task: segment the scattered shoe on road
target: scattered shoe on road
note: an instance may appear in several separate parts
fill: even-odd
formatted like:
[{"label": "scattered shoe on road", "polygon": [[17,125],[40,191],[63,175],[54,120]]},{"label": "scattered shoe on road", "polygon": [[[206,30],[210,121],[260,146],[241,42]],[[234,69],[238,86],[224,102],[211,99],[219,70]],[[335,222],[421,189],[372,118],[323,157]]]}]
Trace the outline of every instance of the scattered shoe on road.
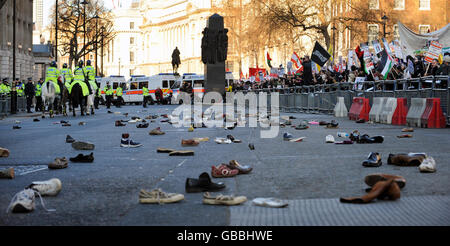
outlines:
[{"label": "scattered shoe on road", "polygon": [[436,163],[434,159],[430,156],[429,156],[423,160],[423,161],[419,166],[419,171],[423,173],[431,173],[436,172]]},{"label": "scattered shoe on road", "polygon": [[204,192],[208,191],[213,192],[221,190],[225,188],[226,187],[224,183],[222,182],[215,183],[211,181],[211,178],[208,173],[204,172],[200,174],[198,179],[191,178],[187,178],[186,180],[185,187],[186,192],[190,193],[199,192]]},{"label": "scattered shoe on road", "polygon": [[419,166],[427,156],[423,153],[410,153],[406,154],[389,154],[388,159],[388,164],[402,166]]},{"label": "scattered shoe on road", "polygon": [[231,169],[225,164],[221,164],[218,166],[212,166],[211,169],[211,173],[212,177],[217,178],[222,178],[233,177],[239,174],[239,170],[235,169]]},{"label": "scattered shoe on road", "polygon": [[10,151],[8,149],[0,147],[0,157],[9,157],[10,153]]},{"label": "scattered shoe on road", "polygon": [[258,206],[276,208],[282,208],[288,206],[288,203],[276,198],[256,198],[252,200],[252,204]]},{"label": "scattered shoe on road", "polygon": [[326,143],[334,143],[335,141],[334,137],[331,135],[327,135],[326,138]]},{"label": "scattered shoe on road", "polygon": [[76,141],[76,140],[69,135],[67,135],[66,138],[66,143],[72,143]]},{"label": "scattered shoe on road", "polygon": [[368,157],[367,160],[363,161],[362,165],[365,167],[378,167],[382,165],[381,155],[379,153],[375,152],[371,152]]},{"label": "scattered shoe on road", "polygon": [[94,160],[93,152],[92,152],[88,155],[78,154],[76,157],[70,158],[70,161],[73,162],[92,163]]},{"label": "scattered shoe on road", "polygon": [[72,147],[77,150],[94,150],[95,146],[94,144],[88,142],[76,141],[72,143]]},{"label": "scattered shoe on road", "polygon": [[184,146],[195,146],[199,145],[199,142],[193,139],[182,139],[181,141],[181,145]]},{"label": "scattered shoe on road", "polygon": [[230,163],[226,165],[229,169],[234,170],[234,169],[238,170],[238,174],[247,174],[251,172],[253,168],[247,165],[240,165],[236,160],[232,160],[229,162]]},{"label": "scattered shoe on road", "polygon": [[8,168],[6,169],[0,170],[0,179],[13,179],[15,177],[15,173],[14,168],[10,167],[12,168]]},{"label": "scattered shoe on road", "polygon": [[129,139],[129,133],[123,133],[122,136],[121,142],[120,146],[122,147],[129,148],[133,148],[142,146],[142,144],[133,141]]},{"label": "scattered shoe on road", "polygon": [[157,189],[153,189],[152,191],[147,191],[143,189],[142,188],[139,194],[139,202],[143,204],[156,204],[173,203],[178,202],[184,199],[184,194],[170,193],[163,192],[161,188]]},{"label": "scattered shoe on road", "polygon": [[203,196],[203,204],[214,205],[225,205],[229,206],[242,204],[243,203],[247,201],[247,198],[244,196],[236,196],[238,197],[232,196],[221,195],[215,196],[211,196],[207,191]]},{"label": "scattered shoe on road", "polygon": [[60,169],[67,168],[68,166],[68,162],[66,158],[64,157],[60,158],[54,158],[56,159],[52,162],[48,164],[48,168],[51,169]]},{"label": "scattered shoe on road", "polygon": [[27,188],[32,189],[37,192],[42,196],[56,196],[61,191],[62,187],[62,185],[61,181],[57,178],[52,178],[52,179],[44,181],[35,181],[30,184]]},{"label": "scattered shoe on road", "polygon": [[122,121],[118,120],[116,121],[115,122],[115,126],[117,127],[126,126],[126,124],[123,124]]},{"label": "scattered shoe on road", "polygon": [[162,135],[166,133],[162,131],[161,130],[161,129],[162,128],[158,127],[154,129],[149,132],[149,135]]}]

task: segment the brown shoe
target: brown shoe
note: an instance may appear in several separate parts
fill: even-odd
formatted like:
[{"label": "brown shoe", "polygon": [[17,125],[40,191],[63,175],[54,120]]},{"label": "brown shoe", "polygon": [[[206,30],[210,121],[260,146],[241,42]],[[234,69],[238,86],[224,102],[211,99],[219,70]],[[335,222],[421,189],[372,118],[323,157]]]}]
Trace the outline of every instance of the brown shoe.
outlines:
[{"label": "brown shoe", "polygon": [[60,169],[67,168],[68,166],[68,162],[66,158],[64,157],[62,158],[55,158],[55,159],[52,163],[48,164],[48,168],[51,169]]},{"label": "brown shoe", "polygon": [[149,135],[162,135],[166,133],[162,131],[161,130],[161,129],[162,128],[158,127],[154,129],[149,132]]},{"label": "brown shoe", "polygon": [[399,198],[400,196],[400,189],[397,184],[392,177],[386,181],[380,181],[375,184],[369,193],[361,197],[340,198],[340,202],[347,203],[369,203],[376,198],[380,199],[384,199],[387,198],[391,200],[395,200]]},{"label": "brown shoe", "polygon": [[181,145],[184,146],[196,146],[200,143],[199,142],[193,139],[188,139],[186,140],[182,139],[181,141]]},{"label": "brown shoe", "polygon": [[403,127],[402,132],[414,132],[414,129],[412,128],[404,128]]},{"label": "brown shoe", "polygon": [[175,151],[177,150],[171,149],[161,148],[157,148],[157,152],[160,153],[170,153]]},{"label": "brown shoe", "polygon": [[388,160],[388,164],[396,165],[401,166],[419,166],[426,157],[425,155],[420,154],[414,155],[416,154],[389,154]]},{"label": "brown shoe", "polygon": [[252,167],[245,165],[246,166],[241,165],[235,160],[231,160],[227,166],[228,168],[233,169],[237,169],[239,172],[239,174],[247,174],[252,171]]},{"label": "brown shoe", "polygon": [[9,179],[13,179],[15,176],[14,168],[7,168],[9,169],[0,170],[0,178]]},{"label": "brown shoe", "polygon": [[399,187],[399,188],[403,188],[406,184],[406,180],[404,177],[395,175],[386,174],[378,173],[374,173],[376,174],[371,174],[366,176],[365,179],[365,183],[369,186],[373,187],[377,182],[381,181],[385,181],[391,178],[396,182]]},{"label": "brown shoe", "polygon": [[397,138],[410,138],[414,137],[410,134],[405,134],[397,136]]},{"label": "brown shoe", "polygon": [[1,148],[0,146],[0,157],[8,157],[10,153],[8,149],[4,148]]}]

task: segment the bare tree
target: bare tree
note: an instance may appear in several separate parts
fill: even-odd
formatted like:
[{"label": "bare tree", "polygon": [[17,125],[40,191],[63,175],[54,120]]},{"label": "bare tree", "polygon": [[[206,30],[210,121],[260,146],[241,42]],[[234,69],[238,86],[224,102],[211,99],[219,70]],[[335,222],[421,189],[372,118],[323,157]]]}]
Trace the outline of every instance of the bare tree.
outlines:
[{"label": "bare tree", "polygon": [[[90,0],[88,4],[84,7],[80,0],[68,0],[64,1],[59,1],[58,8],[58,46],[60,46],[61,55],[69,55],[69,67],[72,67],[73,61],[76,65],[79,60],[89,53],[94,52],[96,48],[100,49],[111,40],[114,38],[112,18],[111,12],[107,10],[103,4],[103,1],[95,0]],[[54,28],[55,24],[55,8],[53,6],[51,27]],[[86,41],[84,44],[84,35],[86,35]],[[84,18],[86,25],[84,29]],[[100,18],[95,18],[96,15]]]}]

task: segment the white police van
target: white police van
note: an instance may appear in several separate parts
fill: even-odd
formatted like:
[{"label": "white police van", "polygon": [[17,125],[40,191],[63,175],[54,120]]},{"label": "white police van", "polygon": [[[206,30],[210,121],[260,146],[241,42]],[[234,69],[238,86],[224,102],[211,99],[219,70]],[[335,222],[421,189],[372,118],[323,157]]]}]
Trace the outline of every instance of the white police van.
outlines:
[{"label": "white police van", "polygon": [[[203,98],[205,92],[204,81],[204,76],[203,74],[199,75],[194,73],[184,73],[183,76],[182,82],[185,83],[185,82],[190,83],[193,92],[195,96],[197,96],[201,98]],[[225,81],[225,89],[231,84],[234,82],[234,78],[232,73],[230,72],[226,72]]]}]

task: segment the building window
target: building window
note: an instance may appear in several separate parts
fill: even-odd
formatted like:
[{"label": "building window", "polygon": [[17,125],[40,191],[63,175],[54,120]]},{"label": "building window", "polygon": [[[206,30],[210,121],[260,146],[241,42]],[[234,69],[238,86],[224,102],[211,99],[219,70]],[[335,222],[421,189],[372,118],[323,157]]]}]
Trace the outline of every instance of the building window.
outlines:
[{"label": "building window", "polygon": [[379,0],[369,0],[369,9],[379,9]]},{"label": "building window", "polygon": [[393,27],[393,34],[394,40],[400,40],[399,29],[398,25],[396,23]]},{"label": "building window", "polygon": [[134,52],[132,51],[130,51],[130,63],[134,63],[134,59],[135,61],[134,56]]},{"label": "building window", "polygon": [[430,25],[419,25],[419,34],[425,34],[429,32],[430,30]]},{"label": "building window", "polygon": [[394,10],[404,10],[405,6],[405,0],[394,0]]},{"label": "building window", "polygon": [[373,40],[378,40],[378,37],[379,29],[377,24],[369,24],[368,27],[368,40],[370,44]]},{"label": "building window", "polygon": [[419,0],[419,10],[430,10],[430,0]]},{"label": "building window", "polygon": [[134,22],[130,22],[130,29],[134,29]]},{"label": "building window", "polygon": [[133,45],[134,43],[134,37],[130,37],[130,45]]}]

